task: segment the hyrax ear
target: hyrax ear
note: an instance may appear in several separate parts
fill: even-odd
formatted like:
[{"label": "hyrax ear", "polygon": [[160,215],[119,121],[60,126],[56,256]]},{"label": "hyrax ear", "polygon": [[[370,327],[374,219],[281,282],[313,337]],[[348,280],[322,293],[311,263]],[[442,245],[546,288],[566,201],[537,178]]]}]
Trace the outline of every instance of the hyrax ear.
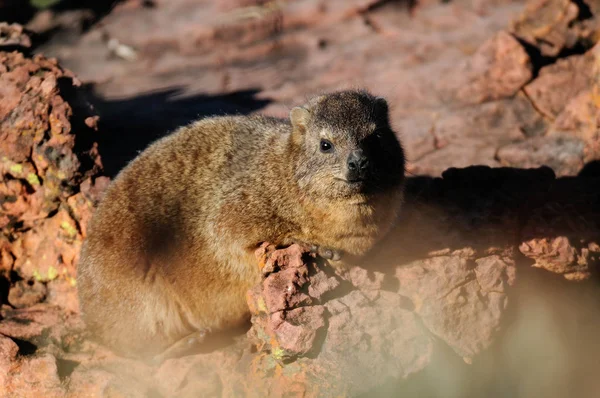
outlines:
[{"label": "hyrax ear", "polygon": [[376,97],[375,100],[375,111],[377,116],[387,121],[389,117],[389,107],[387,101],[382,97]]},{"label": "hyrax ear", "polygon": [[387,114],[389,110],[388,104],[384,97],[376,97],[375,100],[376,105],[380,112]]},{"label": "hyrax ear", "polygon": [[308,110],[302,107],[294,107],[290,113],[290,118],[294,131],[305,132],[308,124],[310,114]]}]

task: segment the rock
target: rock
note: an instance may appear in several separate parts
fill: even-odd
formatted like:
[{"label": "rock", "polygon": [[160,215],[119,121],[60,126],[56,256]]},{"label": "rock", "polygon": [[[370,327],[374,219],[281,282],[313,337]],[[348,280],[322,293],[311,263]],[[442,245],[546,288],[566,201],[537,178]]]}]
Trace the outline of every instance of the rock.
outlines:
[{"label": "rock", "polygon": [[407,171],[416,175],[420,175],[439,176],[447,167],[442,165],[447,165],[452,167],[463,168],[475,164],[496,167],[501,165],[494,157],[496,150],[484,141],[475,139],[468,139],[464,138],[460,143],[451,143],[446,145],[441,148],[426,155],[414,163],[407,166]]},{"label": "rock", "polygon": [[549,119],[554,120],[565,108],[569,101],[588,88],[592,85],[594,58],[592,51],[582,55],[575,55],[557,60],[557,62],[545,67],[540,70],[539,75],[535,80],[524,87],[524,91],[532,102],[536,109]]},{"label": "rock", "polygon": [[107,392],[111,392],[111,383],[116,379],[116,375],[106,370],[95,368],[90,369],[77,369],[70,375],[69,390],[68,397],[88,396],[93,397],[97,397],[104,396]]},{"label": "rock", "polygon": [[[165,361],[160,367],[151,367],[130,359],[120,358],[84,338],[80,318],[48,303],[64,293],[60,289],[67,281],[49,282],[46,302],[21,309],[4,308],[0,315],[0,336],[11,336],[0,342],[10,348],[10,388],[23,388],[24,375],[36,379],[35,389],[50,396],[74,396],[102,394],[122,396],[194,396],[198,394],[233,396],[281,396],[294,393],[315,396],[370,394],[385,386],[409,385],[431,370],[448,346],[459,360],[476,363],[498,344],[511,307],[517,304],[511,295],[516,281],[527,286],[528,281],[517,270],[531,265],[564,275],[570,282],[586,279],[600,265],[598,239],[598,185],[596,175],[557,178],[549,167],[534,170],[478,167],[446,170],[440,178],[414,177],[407,180],[406,203],[400,224],[363,261],[344,271],[336,270],[297,244],[281,250],[264,243],[257,251],[258,266],[264,279],[247,294],[252,315],[252,329],[232,344],[211,351]],[[13,342],[30,344],[27,357],[15,356]],[[568,236],[570,241],[552,240],[555,236]]]},{"label": "rock", "polygon": [[[39,55],[30,58],[19,52],[2,51],[6,43],[0,43],[0,144],[0,214],[2,273],[9,280],[20,277],[24,282],[14,280],[8,294],[9,302],[18,309],[34,304],[46,298],[46,284],[55,281],[66,281],[74,292],[76,265],[83,237],[94,206],[107,184],[107,179],[99,176],[102,166],[94,138],[96,117],[78,89],[80,83],[71,72],[60,67],[56,61]],[[56,301],[72,310],[78,306],[63,299]],[[10,31],[25,34],[17,25],[12,25]],[[72,302],[75,298],[75,293],[65,295]],[[26,283],[33,283],[33,289],[27,288]],[[0,29],[9,29],[4,25]]]},{"label": "rock", "polygon": [[11,339],[0,334],[0,385],[7,386],[10,378],[10,373],[14,365],[19,349],[16,343]]},{"label": "rock", "polygon": [[9,290],[8,301],[14,308],[21,308],[28,307],[41,302],[46,298],[47,290],[46,286],[41,282],[34,280],[25,281],[24,279],[15,283],[15,285]]},{"label": "rock", "polygon": [[574,175],[583,167],[585,158],[585,143],[575,137],[554,135],[546,137],[535,137],[530,140],[504,146],[498,150],[497,157],[503,166],[527,168],[546,166],[550,166],[559,176]]},{"label": "rock", "polygon": [[[58,67],[56,61],[37,56],[29,60],[20,53],[0,52],[0,63],[6,72],[2,74],[2,88],[16,94],[2,97],[0,104],[0,129],[2,136],[0,151],[0,169],[3,178],[0,189],[8,200],[3,203],[3,212],[12,222],[2,230],[4,234],[10,233],[16,224],[21,231],[31,228],[35,223],[57,209],[59,204],[74,192],[82,181],[98,173],[100,161],[98,154],[93,152],[93,146],[79,149],[79,153],[74,152],[75,136],[71,131],[72,108],[60,94],[68,90],[68,86],[60,87],[64,84],[80,84],[71,73]],[[87,128],[81,128],[79,141],[89,140],[94,132]]]},{"label": "rock", "polygon": [[31,47],[31,40],[29,36],[25,31],[21,25],[17,24],[9,24],[5,22],[0,22],[0,46],[17,46],[26,48]]},{"label": "rock", "polygon": [[[309,255],[298,245],[293,245],[284,250],[276,250],[272,247],[263,245],[256,253],[260,264],[265,264],[261,269],[266,276],[261,287],[252,289],[248,295],[248,304],[255,316],[252,321],[255,329],[254,335],[268,345],[274,356],[279,360],[306,354],[311,352],[319,331],[325,325],[324,316],[324,308],[317,304],[323,294],[340,284],[333,277],[331,282],[315,262],[305,263],[304,259]],[[315,287],[311,287],[309,276],[317,274]]]},{"label": "rock", "polygon": [[[520,2],[421,2],[409,13],[398,2],[309,0],[300,2],[221,1],[201,7],[187,0],[147,2],[134,0],[122,2],[100,23],[66,44],[50,39],[41,50],[58,55],[88,81],[94,81],[103,123],[82,97],[77,79],[51,59],[3,51],[27,45],[25,31],[13,25],[0,43],[0,247],[0,383],[19,395],[68,396],[341,396],[410,394],[411,387],[429,378],[438,395],[479,396],[483,390],[523,392],[510,375],[525,374],[531,389],[532,372],[544,367],[537,358],[563,350],[562,342],[544,338],[568,325],[532,328],[541,353],[530,357],[510,339],[520,327],[513,316],[522,302],[515,288],[533,286],[530,274],[559,276],[550,289],[559,302],[565,290],[586,287],[599,264],[598,180],[592,167],[570,179],[598,153],[598,91],[597,87],[596,3],[534,0],[508,33],[506,22],[522,9]],[[259,265],[264,279],[247,294],[254,322],[247,334],[187,357],[170,359],[157,368],[119,357],[88,339],[78,314],[75,279],[78,252],[92,214],[109,180],[100,176],[100,150],[109,149],[127,161],[123,147],[143,136],[149,140],[200,115],[244,110],[283,116],[307,94],[351,85],[364,86],[389,99],[392,122],[406,145],[410,172],[431,174],[408,178],[405,208],[396,228],[362,262],[340,272],[296,245],[278,249],[265,243],[259,250]],[[86,18],[83,12],[67,15],[54,10],[37,16],[29,26],[44,30]],[[507,356],[494,352],[507,346],[531,368],[496,368]],[[494,375],[507,374],[500,382],[472,386],[491,361]],[[465,394],[451,383],[458,371],[468,375],[456,383],[472,389]],[[576,369],[593,368],[595,336],[587,342],[592,360]],[[182,86],[187,89],[139,95],[143,91]],[[537,169],[488,168],[481,165],[523,167],[551,166]],[[526,319],[535,319],[539,312],[524,310]]]},{"label": "rock", "polygon": [[[584,156],[586,163],[600,158],[600,138],[599,134],[600,118],[599,94],[600,72],[600,46],[596,45],[583,56],[584,62],[581,58],[575,71],[579,75],[574,79],[579,85],[579,91],[566,87],[564,92],[574,94],[567,98],[565,106],[561,109],[549,131],[548,135],[562,135],[567,134],[581,139],[586,145]],[[581,85],[583,80],[583,88]]]},{"label": "rock", "polygon": [[63,333],[67,325],[62,325],[62,329],[58,327],[61,323],[65,324],[66,318],[60,309],[42,303],[21,309],[9,309],[1,311],[2,320],[0,323],[0,333],[10,337],[28,341],[34,341],[41,345],[50,343],[47,341],[48,335],[46,333],[53,327],[58,333]]},{"label": "rock", "polygon": [[399,295],[389,292],[382,292],[379,298],[371,302],[355,291],[344,298],[330,301],[327,306],[331,314],[326,338],[323,343],[321,355],[314,361],[316,366],[322,364],[331,378],[331,390],[324,390],[328,393],[337,391],[341,394],[355,395],[369,392],[374,388],[392,380],[402,380],[424,369],[431,361],[434,348],[434,339],[422,325],[417,315],[413,312],[403,309],[403,300]]},{"label": "rock", "polygon": [[534,239],[521,243],[520,250],[525,256],[535,260],[534,266],[545,269],[551,272],[564,275],[567,280],[584,280],[590,278],[591,274],[590,269],[590,263],[598,263],[600,260],[600,248],[597,243],[593,242],[586,245],[572,244],[567,237],[562,236],[554,238],[540,238]]},{"label": "rock", "polygon": [[572,178],[559,179],[553,183],[545,193],[535,197],[529,216],[521,231],[519,251],[534,262],[533,266],[559,274],[570,280],[584,280],[590,278],[600,263],[600,235],[598,231],[600,220],[597,209],[597,205],[600,195],[595,187],[600,181],[600,176],[594,175],[587,177],[583,177],[579,180]]},{"label": "rock", "polygon": [[571,48],[577,43],[578,35],[578,31],[576,22],[580,9],[576,3],[569,0],[535,0],[529,2],[521,16],[512,23],[511,30],[515,35],[534,46],[539,47],[542,55],[549,56],[556,56],[565,48]]},{"label": "rock", "polygon": [[7,396],[42,396],[51,398],[54,397],[58,398],[65,396],[58,373],[56,358],[50,354],[46,354],[32,358],[24,358],[17,361],[16,367],[11,370],[8,382],[4,386],[9,395]]},{"label": "rock", "polygon": [[577,138],[583,141],[585,145],[583,157],[585,162],[590,162],[596,159],[600,156],[600,136],[599,132],[600,108],[596,104],[593,91],[588,89],[581,92],[569,101],[565,107],[555,120],[548,133],[549,136],[569,135]]},{"label": "rock", "polygon": [[469,58],[451,72],[452,78],[440,82],[442,91],[450,90],[449,94],[457,104],[476,104],[512,96],[518,92],[524,84],[532,78],[532,66],[528,55],[516,39],[506,32],[501,31],[487,41]]},{"label": "rock", "polygon": [[515,268],[513,259],[496,255],[475,259],[465,258],[459,255],[434,257],[427,260],[419,260],[397,269],[396,274],[400,284],[399,293],[410,298],[415,305],[415,310],[429,330],[444,341],[463,358],[471,358],[489,347],[495,340],[508,300],[508,287],[514,283]]},{"label": "rock", "polygon": [[[295,245],[285,249],[277,250],[263,246],[257,253],[261,263],[277,265],[262,268],[271,270],[259,288],[253,289],[249,295],[249,304],[253,314],[251,334],[257,343],[260,351],[267,353],[284,368],[283,361],[295,360],[311,381],[316,377],[319,369],[326,369],[331,382],[327,386],[318,381],[317,389],[323,393],[345,392],[353,394],[369,391],[372,387],[390,378],[400,379],[421,369],[426,365],[431,354],[431,339],[427,332],[421,329],[413,314],[399,308],[404,299],[395,294],[380,291],[381,276],[371,280],[364,269],[355,266],[348,274],[353,283],[365,291],[341,289],[343,281],[339,276],[327,273],[323,267],[313,260],[300,264],[312,257],[306,252],[299,251],[299,246]],[[403,325],[396,334],[393,325]],[[271,298],[278,292],[281,299],[275,300]],[[377,295],[368,294],[377,290]]]},{"label": "rock", "polygon": [[68,313],[79,313],[79,301],[77,295],[75,280],[62,278],[57,278],[47,283],[47,294],[44,300],[48,303],[62,308]]}]

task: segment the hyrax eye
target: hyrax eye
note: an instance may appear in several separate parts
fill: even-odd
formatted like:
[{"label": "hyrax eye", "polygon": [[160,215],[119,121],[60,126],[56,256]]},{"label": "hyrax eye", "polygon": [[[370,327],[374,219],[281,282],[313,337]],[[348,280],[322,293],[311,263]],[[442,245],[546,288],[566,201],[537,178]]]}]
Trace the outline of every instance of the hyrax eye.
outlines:
[{"label": "hyrax eye", "polygon": [[323,139],[320,142],[320,148],[321,152],[325,153],[329,153],[333,151],[334,146],[333,145],[330,141]]}]

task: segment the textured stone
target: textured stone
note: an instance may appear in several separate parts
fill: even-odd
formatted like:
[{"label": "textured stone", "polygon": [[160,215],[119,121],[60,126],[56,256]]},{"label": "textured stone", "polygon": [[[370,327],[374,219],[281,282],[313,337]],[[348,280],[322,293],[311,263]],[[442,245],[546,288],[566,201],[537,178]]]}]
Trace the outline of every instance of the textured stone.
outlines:
[{"label": "textured stone", "polygon": [[453,79],[445,79],[440,81],[442,91],[449,90],[449,94],[457,104],[476,104],[493,100],[509,97],[517,93],[532,77],[532,66],[528,55],[516,39],[506,32],[501,31],[483,44],[473,55],[452,71]]}]

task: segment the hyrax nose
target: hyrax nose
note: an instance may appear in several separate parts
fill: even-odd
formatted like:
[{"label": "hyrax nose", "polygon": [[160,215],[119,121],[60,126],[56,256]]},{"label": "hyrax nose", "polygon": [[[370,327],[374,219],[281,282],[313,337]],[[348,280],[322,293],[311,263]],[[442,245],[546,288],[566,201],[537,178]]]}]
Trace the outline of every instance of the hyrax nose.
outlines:
[{"label": "hyrax nose", "polygon": [[352,172],[361,173],[365,171],[368,166],[369,162],[368,158],[365,156],[363,151],[359,149],[360,150],[355,150],[351,152],[348,158],[348,170]]}]

